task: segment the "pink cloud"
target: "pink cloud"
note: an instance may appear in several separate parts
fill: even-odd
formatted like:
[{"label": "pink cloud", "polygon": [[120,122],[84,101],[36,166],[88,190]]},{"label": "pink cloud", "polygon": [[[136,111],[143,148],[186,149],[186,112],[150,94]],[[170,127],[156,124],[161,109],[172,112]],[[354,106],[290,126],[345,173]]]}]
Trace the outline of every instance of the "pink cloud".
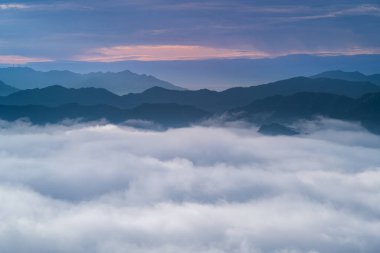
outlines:
[{"label": "pink cloud", "polygon": [[119,46],[99,48],[91,50],[86,54],[74,57],[77,60],[95,62],[110,62],[131,60],[148,61],[182,60],[220,59],[231,58],[262,58],[267,56],[267,54],[259,51],[230,49],[220,48],[215,48],[203,46],[183,45],[122,45],[124,46]]},{"label": "pink cloud", "polygon": [[38,58],[21,56],[13,55],[0,55],[0,64],[24,64],[34,62],[47,62],[52,61],[52,60],[45,58]]},{"label": "pink cloud", "polygon": [[229,59],[246,58],[250,59],[271,58],[282,56],[298,54],[304,54],[324,56],[354,55],[369,54],[380,54],[380,49],[364,48],[354,47],[345,49],[327,50],[323,49],[309,50],[292,50],[281,52],[267,52],[255,50],[246,50],[236,49],[218,48],[194,45],[119,45],[121,46],[105,47],[88,50],[85,54],[74,56],[73,60],[91,62],[112,62],[133,60],[142,61],[158,61],[181,60],[194,60],[217,59]]}]

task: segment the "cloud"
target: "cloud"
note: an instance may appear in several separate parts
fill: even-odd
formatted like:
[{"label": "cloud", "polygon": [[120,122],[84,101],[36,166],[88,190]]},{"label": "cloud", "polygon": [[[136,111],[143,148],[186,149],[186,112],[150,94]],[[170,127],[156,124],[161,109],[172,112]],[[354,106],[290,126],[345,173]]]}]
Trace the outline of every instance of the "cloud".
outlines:
[{"label": "cloud", "polygon": [[25,9],[29,8],[29,6],[24,4],[8,3],[10,4],[0,4],[0,10],[18,9]]},{"label": "cloud", "polygon": [[272,55],[281,56],[300,54],[312,55],[323,56],[346,56],[363,55],[367,55],[380,54],[380,48],[367,48],[355,47],[352,47],[348,48],[327,49],[305,50],[289,50],[289,51],[276,54],[276,53]]},{"label": "cloud", "polygon": [[33,11],[71,11],[80,11],[91,10],[94,8],[89,5],[82,4],[77,2],[73,2],[67,1],[68,2],[56,1],[48,3],[42,3],[39,1],[28,1],[28,3],[26,4],[20,3],[16,3],[0,4],[0,10],[8,10],[15,9]]},{"label": "cloud", "polygon": [[158,132],[111,125],[87,125],[38,127],[21,123],[11,124],[4,122],[0,125],[0,198],[2,202],[0,209],[0,252],[60,252],[64,253],[101,252],[239,252],[268,253],[363,252],[376,253],[380,245],[379,199],[380,173],[380,137],[370,134],[356,124],[322,119],[316,122],[305,122],[298,125],[311,134],[294,137],[266,137],[240,123],[230,127],[192,127]]},{"label": "cloud", "polygon": [[0,64],[23,64],[37,62],[46,62],[53,61],[47,58],[29,57],[24,56],[12,55],[0,55]]},{"label": "cloud", "polygon": [[256,58],[261,58],[265,56],[264,53],[257,51],[249,51],[233,49],[216,48],[194,45],[123,45],[106,48],[107,47],[91,50],[88,54],[75,57],[75,60],[94,62],[111,62],[132,60],[147,61],[183,60],[190,60],[218,58],[241,58],[245,57]]},{"label": "cloud", "polygon": [[376,48],[363,48],[357,47],[333,49],[299,50],[291,50],[280,52],[268,52],[253,50],[218,48],[196,45],[119,45],[121,46],[105,47],[93,49],[82,55],[74,56],[72,60],[88,62],[114,62],[134,60],[139,61],[163,61],[186,60],[224,59],[236,59],[241,58],[254,59],[271,58],[290,55],[303,54],[325,56],[340,56],[345,55],[350,56],[355,55],[376,54],[380,54],[380,49]]},{"label": "cloud", "polygon": [[[332,10],[316,9],[308,15],[304,15],[300,16],[299,15],[295,15],[291,17],[280,18],[276,20],[281,20],[284,22],[302,21],[309,20],[315,20],[322,19],[335,18],[349,16],[380,16],[380,7],[377,5],[363,4],[359,5],[342,8],[343,7],[335,7],[335,10],[331,11]],[[315,14],[316,11],[319,14]]]}]

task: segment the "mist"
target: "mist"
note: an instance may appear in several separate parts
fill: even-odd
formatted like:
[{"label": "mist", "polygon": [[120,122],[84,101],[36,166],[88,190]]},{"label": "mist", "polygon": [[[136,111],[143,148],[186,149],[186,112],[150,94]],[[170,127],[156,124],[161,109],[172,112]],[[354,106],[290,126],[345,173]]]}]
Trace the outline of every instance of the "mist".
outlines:
[{"label": "mist", "polygon": [[370,133],[357,124],[327,119],[313,121],[296,123],[295,127],[305,133],[294,137],[260,135],[255,127],[237,123],[226,126],[208,125],[156,131],[108,124],[32,126],[25,122],[11,123],[1,122],[0,129],[0,252],[73,253],[92,252],[101,253],[144,252],[271,253],[336,253],[377,252],[380,247],[380,137]]}]

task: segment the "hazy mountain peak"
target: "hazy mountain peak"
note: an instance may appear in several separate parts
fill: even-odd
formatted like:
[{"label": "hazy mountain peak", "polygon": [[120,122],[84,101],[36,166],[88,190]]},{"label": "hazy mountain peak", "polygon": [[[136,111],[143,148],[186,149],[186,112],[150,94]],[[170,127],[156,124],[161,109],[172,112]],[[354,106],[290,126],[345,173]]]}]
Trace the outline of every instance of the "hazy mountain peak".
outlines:
[{"label": "hazy mountain peak", "polygon": [[375,84],[380,85],[380,75],[372,75],[368,76],[358,71],[354,71],[350,72],[339,70],[331,70],[333,71],[328,71],[324,72],[311,76],[311,78],[327,78],[343,80],[350,81],[362,81],[371,82]]},{"label": "hazy mountain peak", "polygon": [[0,79],[10,85],[21,89],[40,88],[55,85],[59,85],[70,88],[92,87],[105,88],[117,94],[123,94],[141,92],[155,86],[163,87],[169,89],[182,90],[183,88],[174,85],[168,82],[164,81],[152,76],[136,74],[128,70],[126,70],[119,72],[96,72],[85,74],[81,74],[65,70],[54,70],[46,72],[38,71],[32,69],[28,67],[15,67],[11,68],[0,68]]},{"label": "hazy mountain peak", "polygon": [[152,87],[148,89],[147,89],[142,93],[146,93],[160,91],[167,91],[168,89],[161,87],[157,86],[153,86],[155,87]]},{"label": "hazy mountain peak", "polygon": [[19,90],[15,88],[4,83],[5,82],[0,81],[0,96],[6,96],[11,94],[17,91]]}]

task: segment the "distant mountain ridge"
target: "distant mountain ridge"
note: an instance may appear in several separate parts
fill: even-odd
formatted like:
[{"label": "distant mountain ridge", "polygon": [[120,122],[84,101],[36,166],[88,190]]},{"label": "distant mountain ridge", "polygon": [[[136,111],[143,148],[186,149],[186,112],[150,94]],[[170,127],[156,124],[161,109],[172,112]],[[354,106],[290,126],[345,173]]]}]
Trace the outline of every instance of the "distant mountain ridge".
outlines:
[{"label": "distant mountain ridge", "polygon": [[214,112],[222,112],[230,109],[247,105],[256,100],[277,95],[291,95],[300,92],[321,92],[341,95],[354,98],[358,98],[365,94],[369,93],[380,92],[380,87],[368,82],[353,82],[340,80],[326,79],[315,79],[303,77],[298,77],[262,85],[249,87],[233,88],[221,92],[211,91],[206,89],[193,91],[189,90],[170,90],[158,87],[151,88],[141,93],[135,93],[119,96],[105,89],[99,88],[90,88],[70,89],[59,86],[54,86],[38,89],[21,90],[6,97],[0,97],[0,104],[9,105],[26,105],[30,104],[48,106],[58,106],[69,103],[76,103],[82,105],[92,105],[105,104],[124,109],[130,109],[146,103],[150,104],[171,103],[192,106],[205,111]]},{"label": "distant mountain ridge", "polygon": [[[44,70],[57,69],[66,69],[83,72],[99,70],[117,71],[123,69],[127,69],[137,73],[148,73],[186,88],[193,87],[196,89],[206,88],[213,89],[224,89],[234,86],[246,86],[252,84],[256,85],[285,79],[296,76],[310,76],[328,70],[341,69],[347,71],[355,70],[365,73],[380,73],[380,54],[356,55],[322,56],[306,54],[293,54],[289,55],[271,58],[251,59],[242,58],[236,59],[214,59],[187,61],[131,61],[107,63],[83,62],[61,62],[57,61],[51,62],[29,64],[29,66]],[[285,1],[279,1],[280,4]]]},{"label": "distant mountain ridge", "polygon": [[18,91],[19,90],[15,88],[4,83],[5,82],[0,81],[0,96],[7,96],[13,93]]},{"label": "distant mountain ridge", "polygon": [[127,70],[115,73],[109,72],[96,72],[85,74],[81,74],[68,71],[59,71],[55,70],[46,72],[37,71],[26,67],[11,67],[7,68],[0,68],[0,80],[16,88],[21,89],[43,88],[48,86],[59,85],[69,88],[81,88],[86,87],[105,88],[115,93],[122,95],[130,93],[137,93],[156,86],[168,89],[183,90],[183,88],[174,85],[168,82],[161,80],[149,75],[141,75],[133,73]]},{"label": "distant mountain ridge", "polygon": [[310,76],[313,78],[326,78],[344,80],[349,81],[370,82],[380,86],[380,74],[366,75],[362,74],[362,73],[357,71],[353,72],[347,72],[339,70],[334,70],[332,71],[328,71],[320,73],[316,75]]}]

